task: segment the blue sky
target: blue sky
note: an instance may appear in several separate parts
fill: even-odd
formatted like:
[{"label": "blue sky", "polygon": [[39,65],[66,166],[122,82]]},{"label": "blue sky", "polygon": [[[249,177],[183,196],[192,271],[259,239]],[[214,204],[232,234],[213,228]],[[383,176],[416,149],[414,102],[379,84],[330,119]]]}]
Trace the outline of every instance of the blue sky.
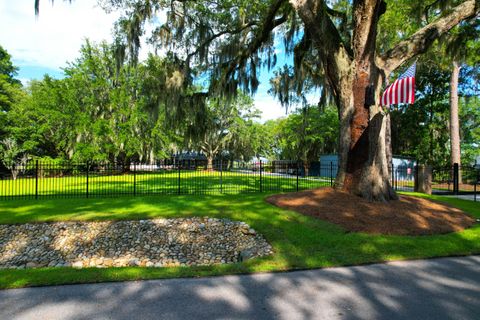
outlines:
[{"label": "blue sky", "polygon": [[28,63],[23,63],[20,61],[14,60],[15,65],[20,66],[20,69],[18,73],[18,78],[22,79],[24,82],[30,79],[41,79],[46,74],[47,74],[55,78],[61,78],[64,76],[62,70],[55,68],[44,67],[39,65],[31,65]]},{"label": "blue sky", "polygon": [[[112,39],[111,32],[114,21],[118,18],[119,14],[115,12],[108,14],[97,6],[97,0],[78,0],[71,3],[56,0],[54,6],[47,0],[41,1],[40,16],[36,18],[34,14],[33,0],[0,0],[0,43],[12,56],[14,64],[20,68],[18,78],[24,83],[31,79],[41,79],[45,73],[58,79],[63,76],[62,68],[66,66],[68,61],[72,61],[77,57],[80,47],[86,38],[96,42]],[[260,74],[260,83],[258,91],[254,98],[256,107],[262,111],[262,120],[274,119],[285,115],[285,111],[275,99],[267,93],[271,74],[264,69]],[[277,45],[277,68],[286,63],[292,64],[292,58],[284,56],[283,45]],[[144,43],[140,58],[147,55],[149,47]]]},{"label": "blue sky", "polygon": [[111,39],[111,25],[117,18],[119,14],[107,14],[100,8],[96,6],[96,0],[73,1],[71,5],[63,1],[56,1],[54,7],[49,0],[41,1],[40,16],[35,18],[33,6],[34,0],[0,0],[0,43],[12,56],[14,63],[20,67],[19,78],[24,81],[28,79],[41,77],[45,72],[55,76],[62,76],[61,68],[66,66],[67,61],[73,61],[78,54],[79,49],[85,38],[89,38],[96,42],[104,39]]}]

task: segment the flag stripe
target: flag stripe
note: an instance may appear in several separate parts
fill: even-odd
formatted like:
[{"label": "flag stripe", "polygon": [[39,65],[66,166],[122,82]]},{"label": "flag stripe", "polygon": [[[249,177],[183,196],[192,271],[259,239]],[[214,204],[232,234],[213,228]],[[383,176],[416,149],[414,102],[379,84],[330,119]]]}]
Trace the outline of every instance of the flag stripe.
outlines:
[{"label": "flag stripe", "polygon": [[411,88],[410,85],[410,81],[408,78],[407,81],[405,88],[406,90],[405,102],[408,103],[409,103],[410,97]]},{"label": "flag stripe", "polygon": [[394,82],[391,87],[389,93],[389,100],[390,104],[394,104],[393,97],[393,92],[395,84],[395,82]]},{"label": "flag stripe", "polygon": [[397,104],[400,101],[402,101],[401,96],[401,94],[402,88],[404,84],[404,80],[400,80],[396,90]]},{"label": "flag stripe", "polygon": [[413,76],[411,79],[411,97],[410,102],[412,105],[415,101],[415,93],[414,95],[415,89],[415,79]]}]

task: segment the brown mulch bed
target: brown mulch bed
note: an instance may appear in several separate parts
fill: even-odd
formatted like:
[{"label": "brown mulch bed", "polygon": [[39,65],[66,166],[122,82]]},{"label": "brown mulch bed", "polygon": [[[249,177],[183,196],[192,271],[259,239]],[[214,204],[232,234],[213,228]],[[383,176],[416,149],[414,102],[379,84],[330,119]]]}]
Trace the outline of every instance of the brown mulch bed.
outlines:
[{"label": "brown mulch bed", "polygon": [[442,203],[420,198],[408,196],[400,196],[399,200],[382,203],[373,203],[356,196],[329,188],[316,189],[293,193],[275,195],[268,197],[266,201],[279,207],[295,211],[337,224],[349,231],[356,232],[363,232],[375,234],[400,235],[422,235],[441,234],[460,231],[471,226],[475,223],[475,219],[461,210]]}]

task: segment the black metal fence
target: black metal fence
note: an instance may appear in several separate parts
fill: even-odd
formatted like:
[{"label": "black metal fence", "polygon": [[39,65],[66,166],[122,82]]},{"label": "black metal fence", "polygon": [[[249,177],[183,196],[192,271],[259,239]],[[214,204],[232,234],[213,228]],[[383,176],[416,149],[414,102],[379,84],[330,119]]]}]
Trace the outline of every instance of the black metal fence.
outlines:
[{"label": "black metal fence", "polygon": [[[47,162],[30,161],[11,170],[0,171],[0,199],[14,199],[18,198],[35,199],[50,197],[102,197],[128,195],[187,194],[235,194],[253,192],[279,192],[296,191],[320,187],[333,186],[338,169],[336,162],[323,163],[313,162],[306,164],[299,161],[282,160],[269,162],[246,162],[223,160],[208,164],[206,160],[186,160],[168,159],[152,164],[93,163]],[[434,168],[432,172],[432,188],[435,193],[450,194],[472,193],[476,199],[477,185],[479,181],[479,170],[472,168],[448,167],[450,168]],[[398,191],[414,191],[416,167],[396,166],[391,165],[391,186]]]},{"label": "black metal fence", "polygon": [[222,193],[231,194],[251,192],[294,191],[333,185],[332,164],[316,165],[316,170],[309,170],[310,166],[306,166],[297,161],[251,162],[229,161],[215,161],[209,165],[205,160],[182,160],[168,159],[154,164],[88,163],[31,162],[18,166],[13,170],[0,172],[0,199],[14,199],[19,198],[36,199],[48,197],[99,197],[127,195],[188,194],[213,194]]},{"label": "black metal fence", "polygon": [[415,179],[416,167],[408,166],[400,166],[394,167],[396,166],[391,165],[390,169],[391,177],[390,181],[393,188],[397,191],[414,191]]},{"label": "black metal fence", "polygon": [[[466,196],[466,198],[477,201],[477,195],[478,185],[480,182],[480,172],[479,168],[468,166],[462,167],[458,165],[453,166],[439,167],[433,167],[431,171],[431,189],[433,194],[445,195]],[[414,167],[401,166],[397,167],[392,166],[391,171],[392,176],[391,181],[392,185],[396,191],[415,191],[415,179],[418,168]]]},{"label": "black metal fence", "polygon": [[432,192],[439,194],[469,195],[472,195],[474,200],[477,201],[477,189],[480,182],[480,169],[475,167],[461,166],[455,164],[454,166],[438,167],[432,169]]}]

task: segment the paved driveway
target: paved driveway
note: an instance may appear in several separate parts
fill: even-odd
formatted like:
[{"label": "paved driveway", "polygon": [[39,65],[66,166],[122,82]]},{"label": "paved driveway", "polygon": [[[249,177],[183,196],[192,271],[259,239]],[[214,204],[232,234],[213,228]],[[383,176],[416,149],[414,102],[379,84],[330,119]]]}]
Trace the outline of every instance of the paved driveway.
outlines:
[{"label": "paved driveway", "polygon": [[218,277],[197,279],[180,279],[62,286],[6,290],[0,291],[0,319],[290,319],[463,319],[480,319],[480,256],[413,261],[284,273]]}]

